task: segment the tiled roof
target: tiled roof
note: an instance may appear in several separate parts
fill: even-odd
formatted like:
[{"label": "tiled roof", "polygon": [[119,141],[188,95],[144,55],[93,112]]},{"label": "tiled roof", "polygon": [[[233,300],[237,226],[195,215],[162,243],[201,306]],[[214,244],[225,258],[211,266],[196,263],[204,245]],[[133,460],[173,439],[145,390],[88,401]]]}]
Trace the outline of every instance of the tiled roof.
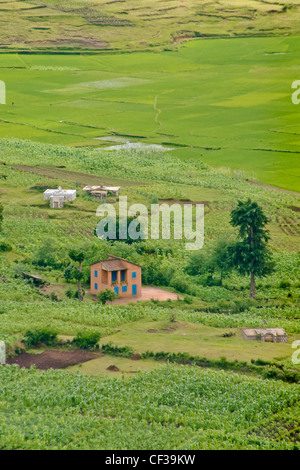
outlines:
[{"label": "tiled roof", "polygon": [[90,265],[92,266],[96,264],[101,263],[103,268],[104,269],[108,271],[120,270],[124,269],[128,269],[126,262],[135,266],[141,267],[141,266],[137,264],[122,258],[115,257],[111,255],[110,259],[100,260]]},{"label": "tiled roof", "polygon": [[128,269],[125,262],[121,260],[115,259],[110,259],[102,261],[101,260],[102,267],[104,270],[109,271],[124,270]]}]

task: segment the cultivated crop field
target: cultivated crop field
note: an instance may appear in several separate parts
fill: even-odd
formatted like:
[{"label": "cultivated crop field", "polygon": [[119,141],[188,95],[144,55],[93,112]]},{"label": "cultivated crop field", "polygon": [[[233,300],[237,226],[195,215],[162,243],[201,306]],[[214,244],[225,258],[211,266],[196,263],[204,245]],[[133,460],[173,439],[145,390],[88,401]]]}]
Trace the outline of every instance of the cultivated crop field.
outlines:
[{"label": "cultivated crop field", "polygon": [[[299,429],[290,428],[299,416],[299,385],[289,386],[269,381],[255,380],[224,372],[202,371],[197,368],[166,366],[160,370],[139,374],[130,381],[118,379],[97,379],[78,374],[74,376],[63,372],[50,370],[46,372],[22,369],[13,366],[0,369],[0,379],[3,384],[0,391],[1,409],[1,449],[122,449],[188,449],[295,449]],[[289,416],[293,409],[294,417]],[[266,429],[267,435],[262,436]]]},{"label": "cultivated crop field", "polygon": [[[6,344],[7,365],[0,365],[0,449],[37,450],[141,450],[299,450],[300,446],[300,313],[300,280],[299,105],[292,103],[292,83],[299,78],[299,0],[257,0],[181,1],[165,0],[0,1],[0,81],[5,83],[5,101],[0,87],[0,340]],[[204,206],[204,247],[196,251],[186,249],[186,240],[172,236],[168,239],[104,240],[97,237],[99,201],[83,191],[85,185],[119,185],[129,204],[142,203],[150,215],[154,204],[176,205]],[[119,299],[104,300],[91,292],[91,265],[111,255],[123,258],[142,267],[142,286],[173,293],[172,300],[151,299],[118,303]],[[254,238],[248,247],[251,256],[255,255],[255,266],[243,271],[234,260],[237,248],[247,244],[232,219],[238,204],[251,203],[258,220],[263,213],[265,234],[270,262],[263,270],[264,252]],[[286,342],[246,341],[241,328],[284,328]],[[43,196],[45,189],[60,187],[77,191],[76,199],[55,210]],[[108,201],[119,216],[119,196],[108,195]],[[256,267],[263,267],[255,273],[255,297],[249,285]],[[242,263],[246,266],[249,253],[242,250]],[[175,217],[171,219],[171,233],[175,225]]]},{"label": "cultivated crop field", "polygon": [[278,2],[270,0],[219,0],[218,2],[193,0],[187,2],[172,0],[144,0],[137,2],[133,0],[119,0],[115,1],[105,0],[69,0],[62,2],[58,0],[19,0],[13,1],[1,0],[0,37],[0,46],[2,50],[17,50],[33,51],[37,50],[70,52],[77,51],[120,51],[153,50],[165,48],[175,48],[184,41],[202,38],[270,36],[280,36],[298,34],[299,0],[282,0]]},{"label": "cultivated crop field", "polygon": [[7,89],[6,106],[1,106],[0,129],[2,137],[16,137],[41,142],[99,149],[122,148],[139,151],[156,150],[158,154],[165,149],[169,156],[186,160],[202,161],[209,165],[243,171],[247,177],[276,187],[297,191],[299,187],[299,171],[297,163],[299,158],[298,106],[292,103],[292,84],[299,76],[299,37],[279,37],[202,40],[187,43],[176,51],[140,52],[133,54],[94,55],[0,54],[0,79],[4,81]]}]

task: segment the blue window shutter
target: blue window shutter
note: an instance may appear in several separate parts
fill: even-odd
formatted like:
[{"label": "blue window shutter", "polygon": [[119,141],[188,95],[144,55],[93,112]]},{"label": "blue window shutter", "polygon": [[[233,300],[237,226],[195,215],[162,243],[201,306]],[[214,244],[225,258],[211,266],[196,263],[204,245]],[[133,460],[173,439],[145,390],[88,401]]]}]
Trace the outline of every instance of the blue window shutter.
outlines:
[{"label": "blue window shutter", "polygon": [[98,272],[99,271],[95,270],[94,274],[97,279],[98,276]]},{"label": "blue window shutter", "polygon": [[95,288],[96,291],[98,288],[98,284],[96,282],[94,286]]},{"label": "blue window shutter", "polygon": [[113,282],[117,281],[117,271],[112,271],[112,282]]},{"label": "blue window shutter", "polygon": [[122,292],[127,292],[127,286],[125,285],[123,286],[122,287]]},{"label": "blue window shutter", "polygon": [[136,278],[136,272],[132,272],[132,278]]},{"label": "blue window shutter", "polygon": [[125,270],[121,271],[121,279],[123,283],[125,280],[125,271],[123,271]]},{"label": "blue window shutter", "polygon": [[119,294],[119,287],[114,287],[114,290],[117,295]]}]

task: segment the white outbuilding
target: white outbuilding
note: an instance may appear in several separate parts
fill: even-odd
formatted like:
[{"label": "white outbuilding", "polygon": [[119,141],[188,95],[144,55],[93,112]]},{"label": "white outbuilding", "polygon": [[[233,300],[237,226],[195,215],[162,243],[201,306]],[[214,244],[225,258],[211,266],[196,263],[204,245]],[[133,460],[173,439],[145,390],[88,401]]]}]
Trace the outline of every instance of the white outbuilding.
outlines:
[{"label": "white outbuilding", "polygon": [[64,204],[64,202],[68,202],[76,199],[76,194],[77,196],[76,190],[72,189],[68,189],[66,190],[62,189],[62,187],[57,188],[59,189],[47,189],[44,193],[44,200],[49,200],[50,202],[50,207],[53,208],[62,208]]}]

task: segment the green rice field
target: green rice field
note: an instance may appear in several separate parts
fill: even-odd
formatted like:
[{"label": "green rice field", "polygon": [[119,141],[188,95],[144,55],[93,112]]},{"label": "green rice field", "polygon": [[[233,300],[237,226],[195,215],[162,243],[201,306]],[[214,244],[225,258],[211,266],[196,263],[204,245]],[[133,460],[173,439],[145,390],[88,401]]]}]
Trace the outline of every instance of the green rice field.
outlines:
[{"label": "green rice field", "polygon": [[292,103],[292,84],[299,76],[299,55],[300,37],[270,37],[202,40],[186,43],[178,51],[138,52],[134,54],[92,55],[0,54],[0,79],[6,83],[6,104],[0,107],[0,137],[14,137],[41,142],[102,149],[123,147],[143,151],[149,148],[160,152],[164,147],[171,156],[202,161],[210,165],[243,171],[249,179],[293,191],[299,190],[299,107]]}]

